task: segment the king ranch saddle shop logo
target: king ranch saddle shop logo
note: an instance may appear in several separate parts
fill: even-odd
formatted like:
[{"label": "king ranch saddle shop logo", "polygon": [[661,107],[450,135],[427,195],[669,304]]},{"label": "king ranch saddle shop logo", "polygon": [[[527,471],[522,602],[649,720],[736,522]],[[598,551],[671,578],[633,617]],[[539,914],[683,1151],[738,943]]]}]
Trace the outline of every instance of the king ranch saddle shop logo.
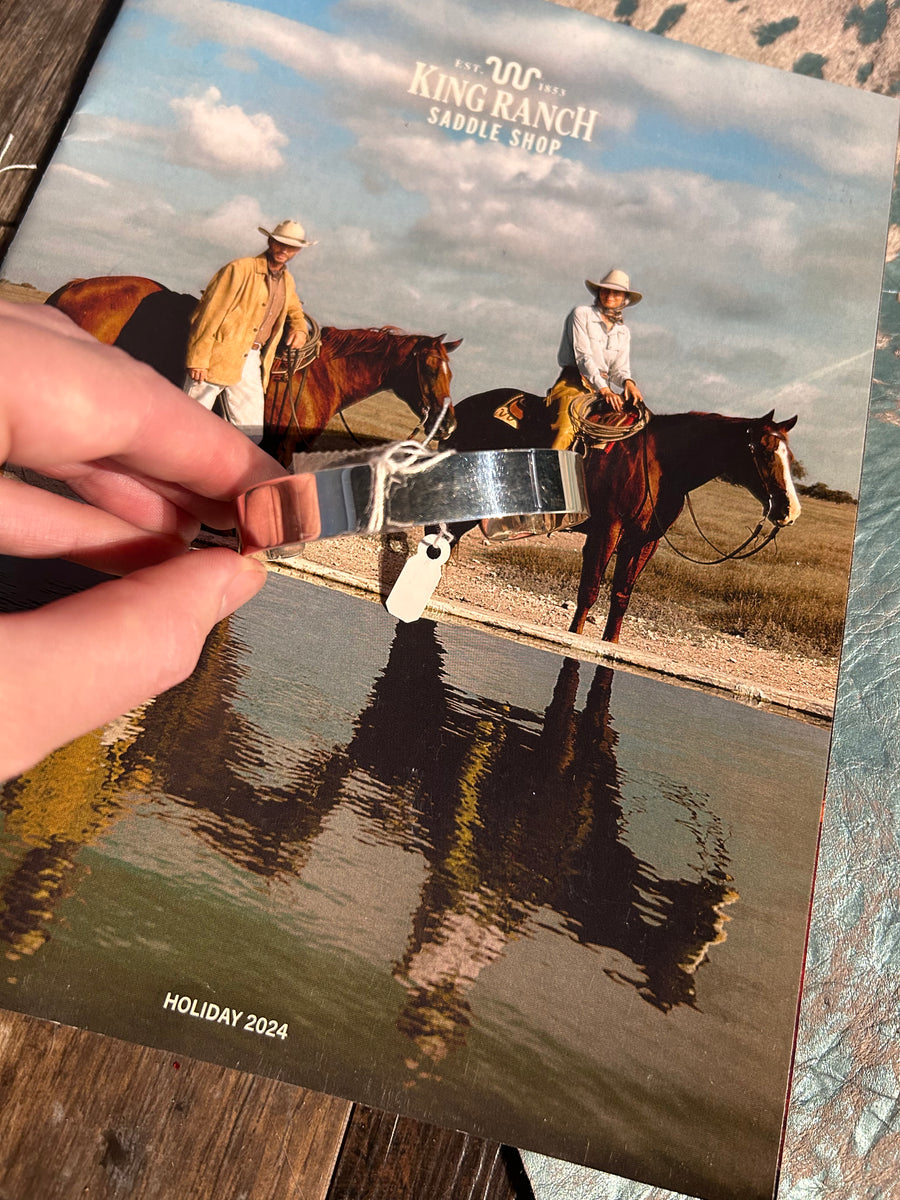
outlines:
[{"label": "king ranch saddle shop logo", "polygon": [[598,113],[581,105],[574,107],[566,103],[566,88],[543,81],[541,69],[490,56],[482,64],[456,59],[452,72],[422,61],[416,63],[408,93],[432,102],[426,119],[429,124],[488,141],[500,142],[530,152],[550,156],[560,153],[567,140],[591,141]]}]

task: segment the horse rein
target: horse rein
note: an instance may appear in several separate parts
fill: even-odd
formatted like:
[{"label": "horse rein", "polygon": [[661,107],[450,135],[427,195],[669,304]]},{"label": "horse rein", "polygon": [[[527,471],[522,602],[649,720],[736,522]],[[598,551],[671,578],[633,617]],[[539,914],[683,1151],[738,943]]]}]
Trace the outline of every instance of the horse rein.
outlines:
[{"label": "horse rein", "polygon": [[676,547],[669,537],[657,515],[655,503],[650,486],[647,441],[646,436],[643,440],[643,458],[645,482],[645,495],[650,503],[652,517],[660,531],[660,537],[679,558],[697,565],[718,565],[727,561],[739,561],[752,557],[775,539],[779,530],[774,524],[765,538],[755,546],[751,545],[759,536],[773,508],[774,497],[766,482],[759,464],[756,445],[752,438],[748,438],[748,445],[754,465],[766,491],[768,503],[755,529],[743,542],[730,552],[721,551],[701,530],[688,491],[685,497],[690,514],[699,535],[721,557],[711,560],[704,560],[690,556]]},{"label": "horse rein", "polygon": [[[304,313],[309,329],[307,340],[301,348],[285,350],[286,371],[280,405],[273,424],[278,425],[281,421],[284,412],[285,400],[289,401],[291,417],[299,432],[299,419],[297,407],[301,399],[309,369],[320,353],[322,339],[320,325],[310,316]],[[293,384],[294,374],[300,372],[299,383],[294,394]]]}]

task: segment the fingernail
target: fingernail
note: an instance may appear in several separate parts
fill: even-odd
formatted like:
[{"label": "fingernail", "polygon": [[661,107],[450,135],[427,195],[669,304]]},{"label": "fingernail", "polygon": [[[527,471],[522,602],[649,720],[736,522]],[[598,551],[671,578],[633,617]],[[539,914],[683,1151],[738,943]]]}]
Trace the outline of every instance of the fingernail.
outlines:
[{"label": "fingernail", "polygon": [[261,589],[267,578],[266,564],[252,557],[243,557],[238,559],[238,568],[224,591],[217,621],[229,615],[251,598]]}]

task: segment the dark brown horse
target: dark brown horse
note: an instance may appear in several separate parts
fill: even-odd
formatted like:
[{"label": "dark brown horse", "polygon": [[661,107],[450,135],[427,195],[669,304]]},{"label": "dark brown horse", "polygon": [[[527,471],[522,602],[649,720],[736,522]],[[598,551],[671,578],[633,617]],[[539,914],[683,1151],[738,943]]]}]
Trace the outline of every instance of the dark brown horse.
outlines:
[{"label": "dark brown horse", "polygon": [[[449,403],[451,374],[447,356],[461,341],[445,342],[442,336],[408,334],[390,327],[346,330],[325,326],[321,331],[321,351],[307,370],[301,367],[291,378],[282,367],[273,371],[266,394],[265,444],[285,466],[290,464],[294,451],[307,448],[339,410],[383,390],[392,391],[413,410],[422,425],[430,425]],[[140,360],[148,363],[178,386],[183,383],[189,322],[198,300],[193,296],[176,293],[149,279],[125,275],[70,281],[46,300],[100,340],[121,347]],[[445,439],[451,433],[456,422],[451,405],[437,435]]]},{"label": "dark brown horse", "polygon": [[[717,477],[744,487],[762,503],[765,517],[775,528],[793,523],[801,510],[790,474],[791,456],[787,436],[797,417],[776,424],[773,411],[760,418],[736,418],[713,413],[692,412],[654,416],[642,431],[607,448],[589,447],[585,454],[585,472],[591,516],[576,530],[586,535],[576,609],[570,630],[581,634],[587,616],[598,597],[601,581],[612,556],[616,555],[609,611],[603,638],[616,643],[635,583],[660,541],[681,512],[689,492]],[[447,445],[459,450],[518,448],[551,444],[550,415],[542,397],[504,388],[466,398],[456,406],[457,428]],[[493,416],[500,405],[508,406],[518,423],[515,428]],[[453,527],[454,536],[461,536],[471,525]]]}]

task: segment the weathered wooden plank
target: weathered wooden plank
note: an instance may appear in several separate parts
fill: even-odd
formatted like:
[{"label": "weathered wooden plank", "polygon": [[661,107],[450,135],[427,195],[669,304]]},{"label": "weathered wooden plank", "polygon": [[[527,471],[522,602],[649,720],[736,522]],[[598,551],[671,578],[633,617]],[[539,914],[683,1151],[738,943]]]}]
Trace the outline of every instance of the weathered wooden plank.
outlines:
[{"label": "weathered wooden plank", "polygon": [[[11,1013],[0,1013],[0,1109],[3,1113],[3,1136],[0,1140],[0,1196],[68,1200],[73,1194],[134,1199],[182,1196],[230,1196],[324,1200],[352,1106],[345,1102],[284,1084]],[[0,173],[0,257],[10,241],[122,0],[7,0],[0,12],[0,148],[10,132],[15,138],[5,162],[36,162],[40,170]],[[356,1134],[348,1143],[341,1195],[348,1197],[463,1197],[467,1200],[510,1200],[531,1194],[526,1184],[514,1191],[500,1147],[405,1120],[399,1123],[400,1137],[377,1138],[369,1160]],[[392,1130],[395,1119],[360,1109],[356,1129]],[[407,1179],[407,1191],[397,1190],[398,1179]]]},{"label": "weathered wooden plank", "polygon": [[354,1111],[327,1200],[427,1200],[525,1200],[533,1195],[514,1153],[495,1143],[488,1142],[454,1131],[441,1129],[387,1113],[360,1107]]},{"label": "weathered wooden plank", "polygon": [[16,163],[37,163],[38,171],[0,170],[0,260],[12,236],[72,109],[98,49],[120,7],[122,0],[45,0],[39,5],[30,0],[4,0],[0,8],[0,151],[11,133],[14,139],[0,167]]},{"label": "weathered wooden plank", "polygon": [[242,1197],[248,1200],[324,1200],[352,1106],[348,1102],[306,1091],[302,1088],[11,1013],[0,1013],[0,1109],[4,1119],[0,1144],[0,1196],[66,1200],[81,1195],[149,1200],[176,1197]]}]

